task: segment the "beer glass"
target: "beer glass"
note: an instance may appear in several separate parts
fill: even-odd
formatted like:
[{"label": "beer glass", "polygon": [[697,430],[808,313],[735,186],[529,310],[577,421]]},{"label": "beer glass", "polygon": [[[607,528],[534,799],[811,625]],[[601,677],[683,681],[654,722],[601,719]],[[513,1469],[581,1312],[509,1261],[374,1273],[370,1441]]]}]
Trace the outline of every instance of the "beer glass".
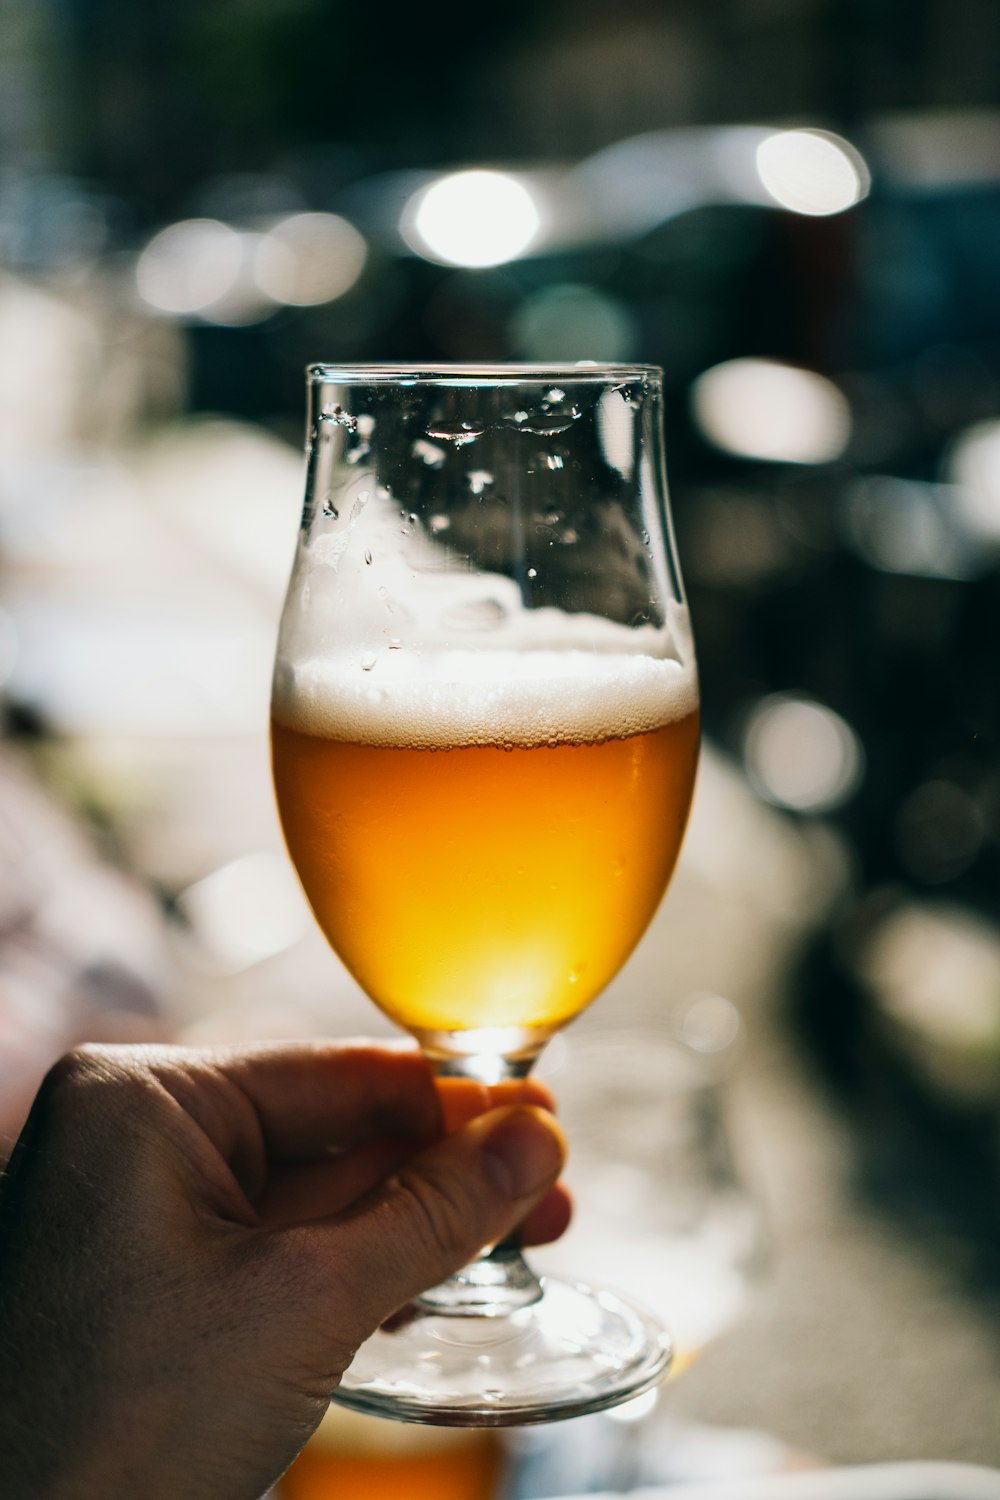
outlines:
[{"label": "beer glass", "polygon": [[[278,642],[272,705],[273,771],[285,841],[316,916],[331,945],[375,1004],[416,1038],[438,1073],[492,1083],[525,1076],[547,1040],[600,992],[633,950],[661,898],[677,858],[693,788],[698,746],[698,694],[693,649],[669,517],[662,445],[661,374],[654,366],[311,366],[308,372],[308,459],[305,510]],[[515,1425],[600,1410],[652,1387],[669,1365],[669,1338],[649,1316],[616,1296],[555,1278],[536,1279],[510,1239],[414,1303],[359,1351],[335,1398],[367,1413],[454,1425]]]}]

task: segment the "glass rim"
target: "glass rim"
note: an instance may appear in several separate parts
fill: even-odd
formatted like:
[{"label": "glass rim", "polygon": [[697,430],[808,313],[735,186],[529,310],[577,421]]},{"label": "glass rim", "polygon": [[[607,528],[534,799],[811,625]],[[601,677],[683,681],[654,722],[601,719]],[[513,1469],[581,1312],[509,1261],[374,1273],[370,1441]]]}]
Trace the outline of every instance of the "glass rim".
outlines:
[{"label": "glass rim", "polygon": [[596,383],[635,380],[658,386],[662,382],[663,368],[655,364],[586,362],[578,363],[531,363],[501,362],[428,364],[415,362],[339,364],[316,362],[305,366],[308,384],[389,384],[402,380],[410,384],[472,386],[486,386],[511,384]]}]

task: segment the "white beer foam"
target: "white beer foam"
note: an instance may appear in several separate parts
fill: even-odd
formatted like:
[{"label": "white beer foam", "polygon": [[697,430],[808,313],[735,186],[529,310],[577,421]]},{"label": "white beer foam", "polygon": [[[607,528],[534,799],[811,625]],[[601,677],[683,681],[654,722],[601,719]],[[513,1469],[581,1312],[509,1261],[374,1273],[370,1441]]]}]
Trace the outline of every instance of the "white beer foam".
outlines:
[{"label": "white beer foam", "polygon": [[[377,746],[443,748],[473,745],[529,746],[621,738],[659,728],[693,713],[699,703],[694,661],[609,649],[610,640],[593,649],[468,650],[422,651],[384,649],[377,654],[347,654],[295,663],[278,660],[274,689],[274,716],[284,725],[314,735]],[[573,622],[621,629],[576,615]]]}]

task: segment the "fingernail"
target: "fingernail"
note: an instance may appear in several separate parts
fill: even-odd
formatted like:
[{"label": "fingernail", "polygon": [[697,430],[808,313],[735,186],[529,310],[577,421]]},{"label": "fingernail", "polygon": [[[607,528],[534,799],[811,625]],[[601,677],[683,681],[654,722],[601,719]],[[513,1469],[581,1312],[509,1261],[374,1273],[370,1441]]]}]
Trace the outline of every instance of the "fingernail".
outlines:
[{"label": "fingernail", "polygon": [[517,1109],[506,1115],[487,1137],[482,1148],[486,1169],[500,1189],[511,1198],[520,1198],[528,1195],[551,1180],[561,1167],[564,1154],[561,1139],[553,1125],[544,1123],[540,1114],[528,1109]]}]

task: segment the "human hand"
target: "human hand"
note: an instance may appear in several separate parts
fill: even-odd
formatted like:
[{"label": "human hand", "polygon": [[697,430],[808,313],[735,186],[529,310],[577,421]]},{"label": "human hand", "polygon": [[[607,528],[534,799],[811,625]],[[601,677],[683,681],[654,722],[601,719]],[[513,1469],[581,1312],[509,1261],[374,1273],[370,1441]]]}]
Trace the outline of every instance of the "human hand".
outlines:
[{"label": "human hand", "polygon": [[0,1199],[0,1462],[5,1500],[106,1500],[113,1495],[194,1500],[257,1500],[311,1435],[358,1346],[398,1308],[519,1224],[525,1243],[555,1238],[569,1221],[568,1199],[556,1181],[565,1150],[544,1089],[538,1084],[506,1085],[490,1096],[475,1085],[436,1086],[426,1062],[413,1050],[355,1043],[201,1051],[154,1047],[84,1048],[59,1062],[46,1080],[9,1165]]}]

